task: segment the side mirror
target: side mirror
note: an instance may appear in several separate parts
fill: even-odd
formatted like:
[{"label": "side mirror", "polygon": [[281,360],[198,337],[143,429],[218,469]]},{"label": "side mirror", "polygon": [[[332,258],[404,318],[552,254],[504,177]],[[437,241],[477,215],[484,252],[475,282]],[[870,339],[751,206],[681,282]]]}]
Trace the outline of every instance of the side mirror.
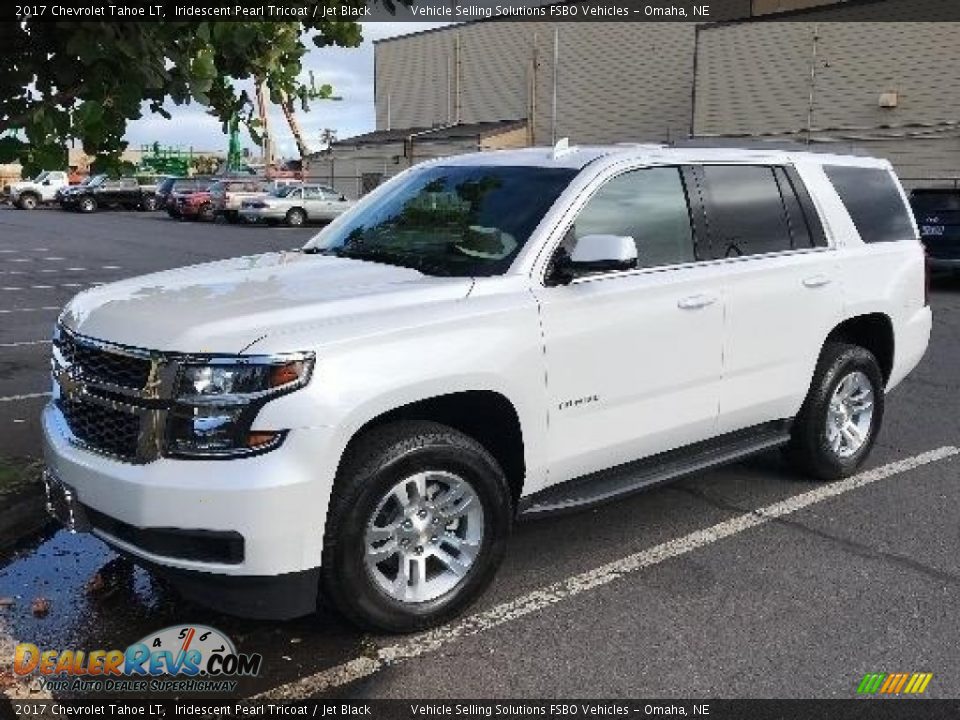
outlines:
[{"label": "side mirror", "polygon": [[605,235],[586,235],[577,241],[571,254],[560,253],[554,265],[553,280],[558,284],[567,284],[577,277],[597,273],[632,270],[637,268],[638,260],[634,238],[627,236]]}]

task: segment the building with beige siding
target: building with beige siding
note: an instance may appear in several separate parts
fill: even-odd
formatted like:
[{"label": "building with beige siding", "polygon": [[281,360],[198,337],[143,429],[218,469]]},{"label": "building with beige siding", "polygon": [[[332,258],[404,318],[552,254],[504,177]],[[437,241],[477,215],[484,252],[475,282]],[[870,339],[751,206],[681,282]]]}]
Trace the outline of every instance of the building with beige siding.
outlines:
[{"label": "building with beige siding", "polygon": [[[732,0],[725,10],[738,20],[709,23],[472,22],[379,41],[375,47],[376,133],[342,141],[310,163],[312,176],[337,178],[339,188],[351,195],[360,194],[384,177],[441,152],[458,153],[524,144],[547,145],[564,136],[574,143],[669,142],[694,136],[765,140],[789,140],[840,150],[860,149],[891,159],[913,186],[950,183],[960,176],[960,43],[958,23],[866,22],[877,7],[824,0]],[[885,9],[913,18],[926,0],[884,0]],[[500,142],[489,132],[509,127],[509,138]],[[417,137],[433,147],[417,154]]]}]

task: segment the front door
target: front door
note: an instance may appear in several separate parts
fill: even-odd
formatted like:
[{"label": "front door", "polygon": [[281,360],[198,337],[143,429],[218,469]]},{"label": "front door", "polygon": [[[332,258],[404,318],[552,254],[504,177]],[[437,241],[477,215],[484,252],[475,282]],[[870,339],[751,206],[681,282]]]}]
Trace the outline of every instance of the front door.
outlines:
[{"label": "front door", "polygon": [[720,277],[715,267],[698,261],[684,181],[679,167],[655,167],[627,171],[609,180],[588,200],[571,225],[558,252],[569,252],[577,239],[591,233],[630,236],[636,242],[639,261],[638,269],[580,277],[567,285],[546,285],[537,289],[544,339],[549,411],[550,484],[554,484],[590,472],[706,439],[714,434],[718,408],[724,302]]}]

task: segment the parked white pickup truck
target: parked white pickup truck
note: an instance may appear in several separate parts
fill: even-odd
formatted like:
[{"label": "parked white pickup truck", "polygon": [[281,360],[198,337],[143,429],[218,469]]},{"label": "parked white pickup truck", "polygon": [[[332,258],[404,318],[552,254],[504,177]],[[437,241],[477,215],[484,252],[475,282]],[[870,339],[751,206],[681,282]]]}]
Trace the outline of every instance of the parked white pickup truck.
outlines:
[{"label": "parked white pickup truck", "polygon": [[68,173],[61,171],[43,171],[33,179],[15,183],[10,186],[10,201],[18,208],[28,210],[34,209],[39,204],[53,202],[56,198],[57,192],[61,189],[69,186]]},{"label": "parked white pickup truck", "polygon": [[790,152],[632,146],[568,148],[562,146],[442,158],[404,171],[335,220],[299,251],[240,258],[131,279],[85,291],[66,305],[53,336],[53,398],[43,413],[50,512],[173,580],[187,596],[242,615],[284,618],[312,611],[322,590],[351,620],[381,629],[404,632],[431,625],[460,612],[491,581],[516,518],[591,506],[672,478],[776,447],[810,478],[828,481],[850,475],[867,457],[880,429],[885,396],[918,364],[928,344],[932,318],[925,294],[925,257],[902,189],[887,161]]}]

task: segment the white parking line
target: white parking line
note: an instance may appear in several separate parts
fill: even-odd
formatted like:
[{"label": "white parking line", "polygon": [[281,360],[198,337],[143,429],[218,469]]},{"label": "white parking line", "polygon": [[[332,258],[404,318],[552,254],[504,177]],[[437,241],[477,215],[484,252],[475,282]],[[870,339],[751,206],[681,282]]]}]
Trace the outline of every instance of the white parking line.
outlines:
[{"label": "white parking line", "polygon": [[42,392],[40,393],[33,393],[0,397],[0,403],[7,402],[13,402],[48,397],[52,394],[49,392]]},{"label": "white parking line", "polygon": [[[6,286],[0,287],[0,290],[5,291],[19,291],[45,289],[68,288],[79,288],[84,287],[84,283],[62,283],[54,285],[45,285],[37,284],[26,286]],[[87,283],[90,284],[98,284],[96,283]],[[99,284],[103,284],[101,280]]]},{"label": "white parking line", "polygon": [[58,311],[62,309],[60,306],[45,306],[41,307],[26,308],[4,309],[0,309],[0,314],[8,314],[24,312]]},{"label": "white parking line", "polygon": [[434,652],[460,637],[472,636],[508,623],[672,558],[681,556],[815,504],[890,477],[960,454],[960,447],[947,446],[866,471],[839,482],[822,485],[812,490],[647,549],[533,591],[474,615],[380,649],[372,656],[360,657],[259,694],[256,699],[282,699],[310,697],[370,676],[387,667]]},{"label": "white parking line", "polygon": [[0,343],[0,348],[10,348],[26,346],[44,345],[52,343],[50,340],[36,340],[32,341],[24,341],[14,342]]}]

